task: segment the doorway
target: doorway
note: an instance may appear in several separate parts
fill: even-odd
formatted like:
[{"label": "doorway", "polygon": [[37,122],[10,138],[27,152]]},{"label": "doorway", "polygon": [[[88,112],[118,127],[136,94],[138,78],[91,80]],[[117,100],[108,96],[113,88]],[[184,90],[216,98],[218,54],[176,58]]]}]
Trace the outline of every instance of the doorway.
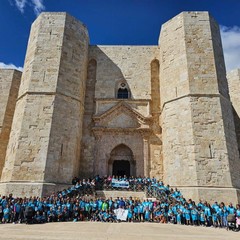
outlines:
[{"label": "doorway", "polygon": [[125,175],[130,176],[135,176],[135,170],[136,166],[133,155],[132,151],[129,147],[124,144],[119,144],[121,145],[118,145],[112,150],[110,154],[110,158],[108,162],[108,175],[123,176]]},{"label": "doorway", "polygon": [[113,166],[112,175],[118,176],[122,176],[122,178],[125,174],[128,178],[130,175],[130,162],[126,160],[116,160],[113,162]]}]

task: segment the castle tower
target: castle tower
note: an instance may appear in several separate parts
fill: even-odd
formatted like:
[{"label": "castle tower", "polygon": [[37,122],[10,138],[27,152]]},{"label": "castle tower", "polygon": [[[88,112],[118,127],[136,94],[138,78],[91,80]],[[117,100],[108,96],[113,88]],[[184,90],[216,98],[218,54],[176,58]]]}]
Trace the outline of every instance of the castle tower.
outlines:
[{"label": "castle tower", "polygon": [[4,165],[6,153],[7,146],[9,141],[9,137],[14,113],[20,84],[21,76],[22,73],[20,71],[9,69],[0,69],[0,173],[1,175],[2,171]]},{"label": "castle tower", "polygon": [[80,143],[82,135],[82,121],[84,105],[84,99],[87,69],[88,51],[89,39],[86,27],[78,21],[65,13],[42,13],[32,25],[20,88],[7,151],[5,164],[2,175],[0,189],[1,193],[7,194],[13,192],[16,196],[42,195],[58,189],[62,189],[64,184],[71,182],[72,177],[78,174],[79,168]]},{"label": "castle tower", "polygon": [[240,154],[240,103],[239,89],[240,83],[240,69],[236,69],[229,72],[227,76],[229,87],[229,91],[232,104],[233,108],[233,112],[235,125],[237,138],[238,144],[238,149]]},{"label": "castle tower", "polygon": [[171,186],[180,188],[183,194],[196,200],[200,197],[211,201],[216,200],[237,202],[240,195],[240,164],[233,117],[229,97],[220,33],[218,25],[207,12],[183,12],[163,25],[160,36],[160,69],[161,109],[164,169],[164,181]]}]

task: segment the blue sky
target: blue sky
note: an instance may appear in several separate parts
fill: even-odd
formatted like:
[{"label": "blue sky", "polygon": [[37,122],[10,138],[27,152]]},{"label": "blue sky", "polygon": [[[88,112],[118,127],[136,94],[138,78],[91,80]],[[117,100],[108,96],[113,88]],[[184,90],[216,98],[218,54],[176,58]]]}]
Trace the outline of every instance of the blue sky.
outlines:
[{"label": "blue sky", "polygon": [[0,43],[0,67],[9,68],[22,68],[24,61],[28,38],[31,24],[42,11],[65,11],[74,16],[87,25],[90,37],[90,44],[113,45],[157,45],[161,25],[182,11],[209,11],[221,26],[222,39],[224,48],[225,60],[228,70],[236,68],[240,68],[240,0],[0,0],[0,28],[1,32]]}]

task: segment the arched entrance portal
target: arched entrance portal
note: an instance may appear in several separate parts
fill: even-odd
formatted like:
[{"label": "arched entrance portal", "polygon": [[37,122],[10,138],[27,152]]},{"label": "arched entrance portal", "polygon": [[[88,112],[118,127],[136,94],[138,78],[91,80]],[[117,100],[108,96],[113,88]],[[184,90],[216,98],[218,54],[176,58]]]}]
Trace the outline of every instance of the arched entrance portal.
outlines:
[{"label": "arched entrance portal", "polygon": [[126,160],[116,160],[113,162],[113,166],[112,175],[119,176],[123,176],[125,175],[129,177],[130,175],[130,162]]},{"label": "arched entrance portal", "polygon": [[111,151],[110,158],[108,164],[108,174],[110,175],[121,176],[128,175],[126,176],[134,175],[135,177],[135,163],[132,151],[129,147],[123,144],[121,144],[117,146]]}]

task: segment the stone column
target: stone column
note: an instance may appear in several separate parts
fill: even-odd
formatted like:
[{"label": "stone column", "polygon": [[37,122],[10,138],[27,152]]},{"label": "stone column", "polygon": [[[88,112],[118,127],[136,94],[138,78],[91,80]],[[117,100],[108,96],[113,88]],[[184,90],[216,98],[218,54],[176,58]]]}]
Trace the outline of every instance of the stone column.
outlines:
[{"label": "stone column", "polygon": [[149,177],[150,169],[149,152],[149,135],[151,134],[144,132],[142,133],[140,134],[142,134],[143,142],[143,148],[144,164],[144,175],[145,177]]},{"label": "stone column", "polygon": [[94,175],[98,175],[102,176],[100,175],[101,173],[101,167],[100,163],[101,157],[101,143],[102,135],[102,131],[95,130],[94,133],[96,145],[95,146],[95,158],[93,171]]}]

